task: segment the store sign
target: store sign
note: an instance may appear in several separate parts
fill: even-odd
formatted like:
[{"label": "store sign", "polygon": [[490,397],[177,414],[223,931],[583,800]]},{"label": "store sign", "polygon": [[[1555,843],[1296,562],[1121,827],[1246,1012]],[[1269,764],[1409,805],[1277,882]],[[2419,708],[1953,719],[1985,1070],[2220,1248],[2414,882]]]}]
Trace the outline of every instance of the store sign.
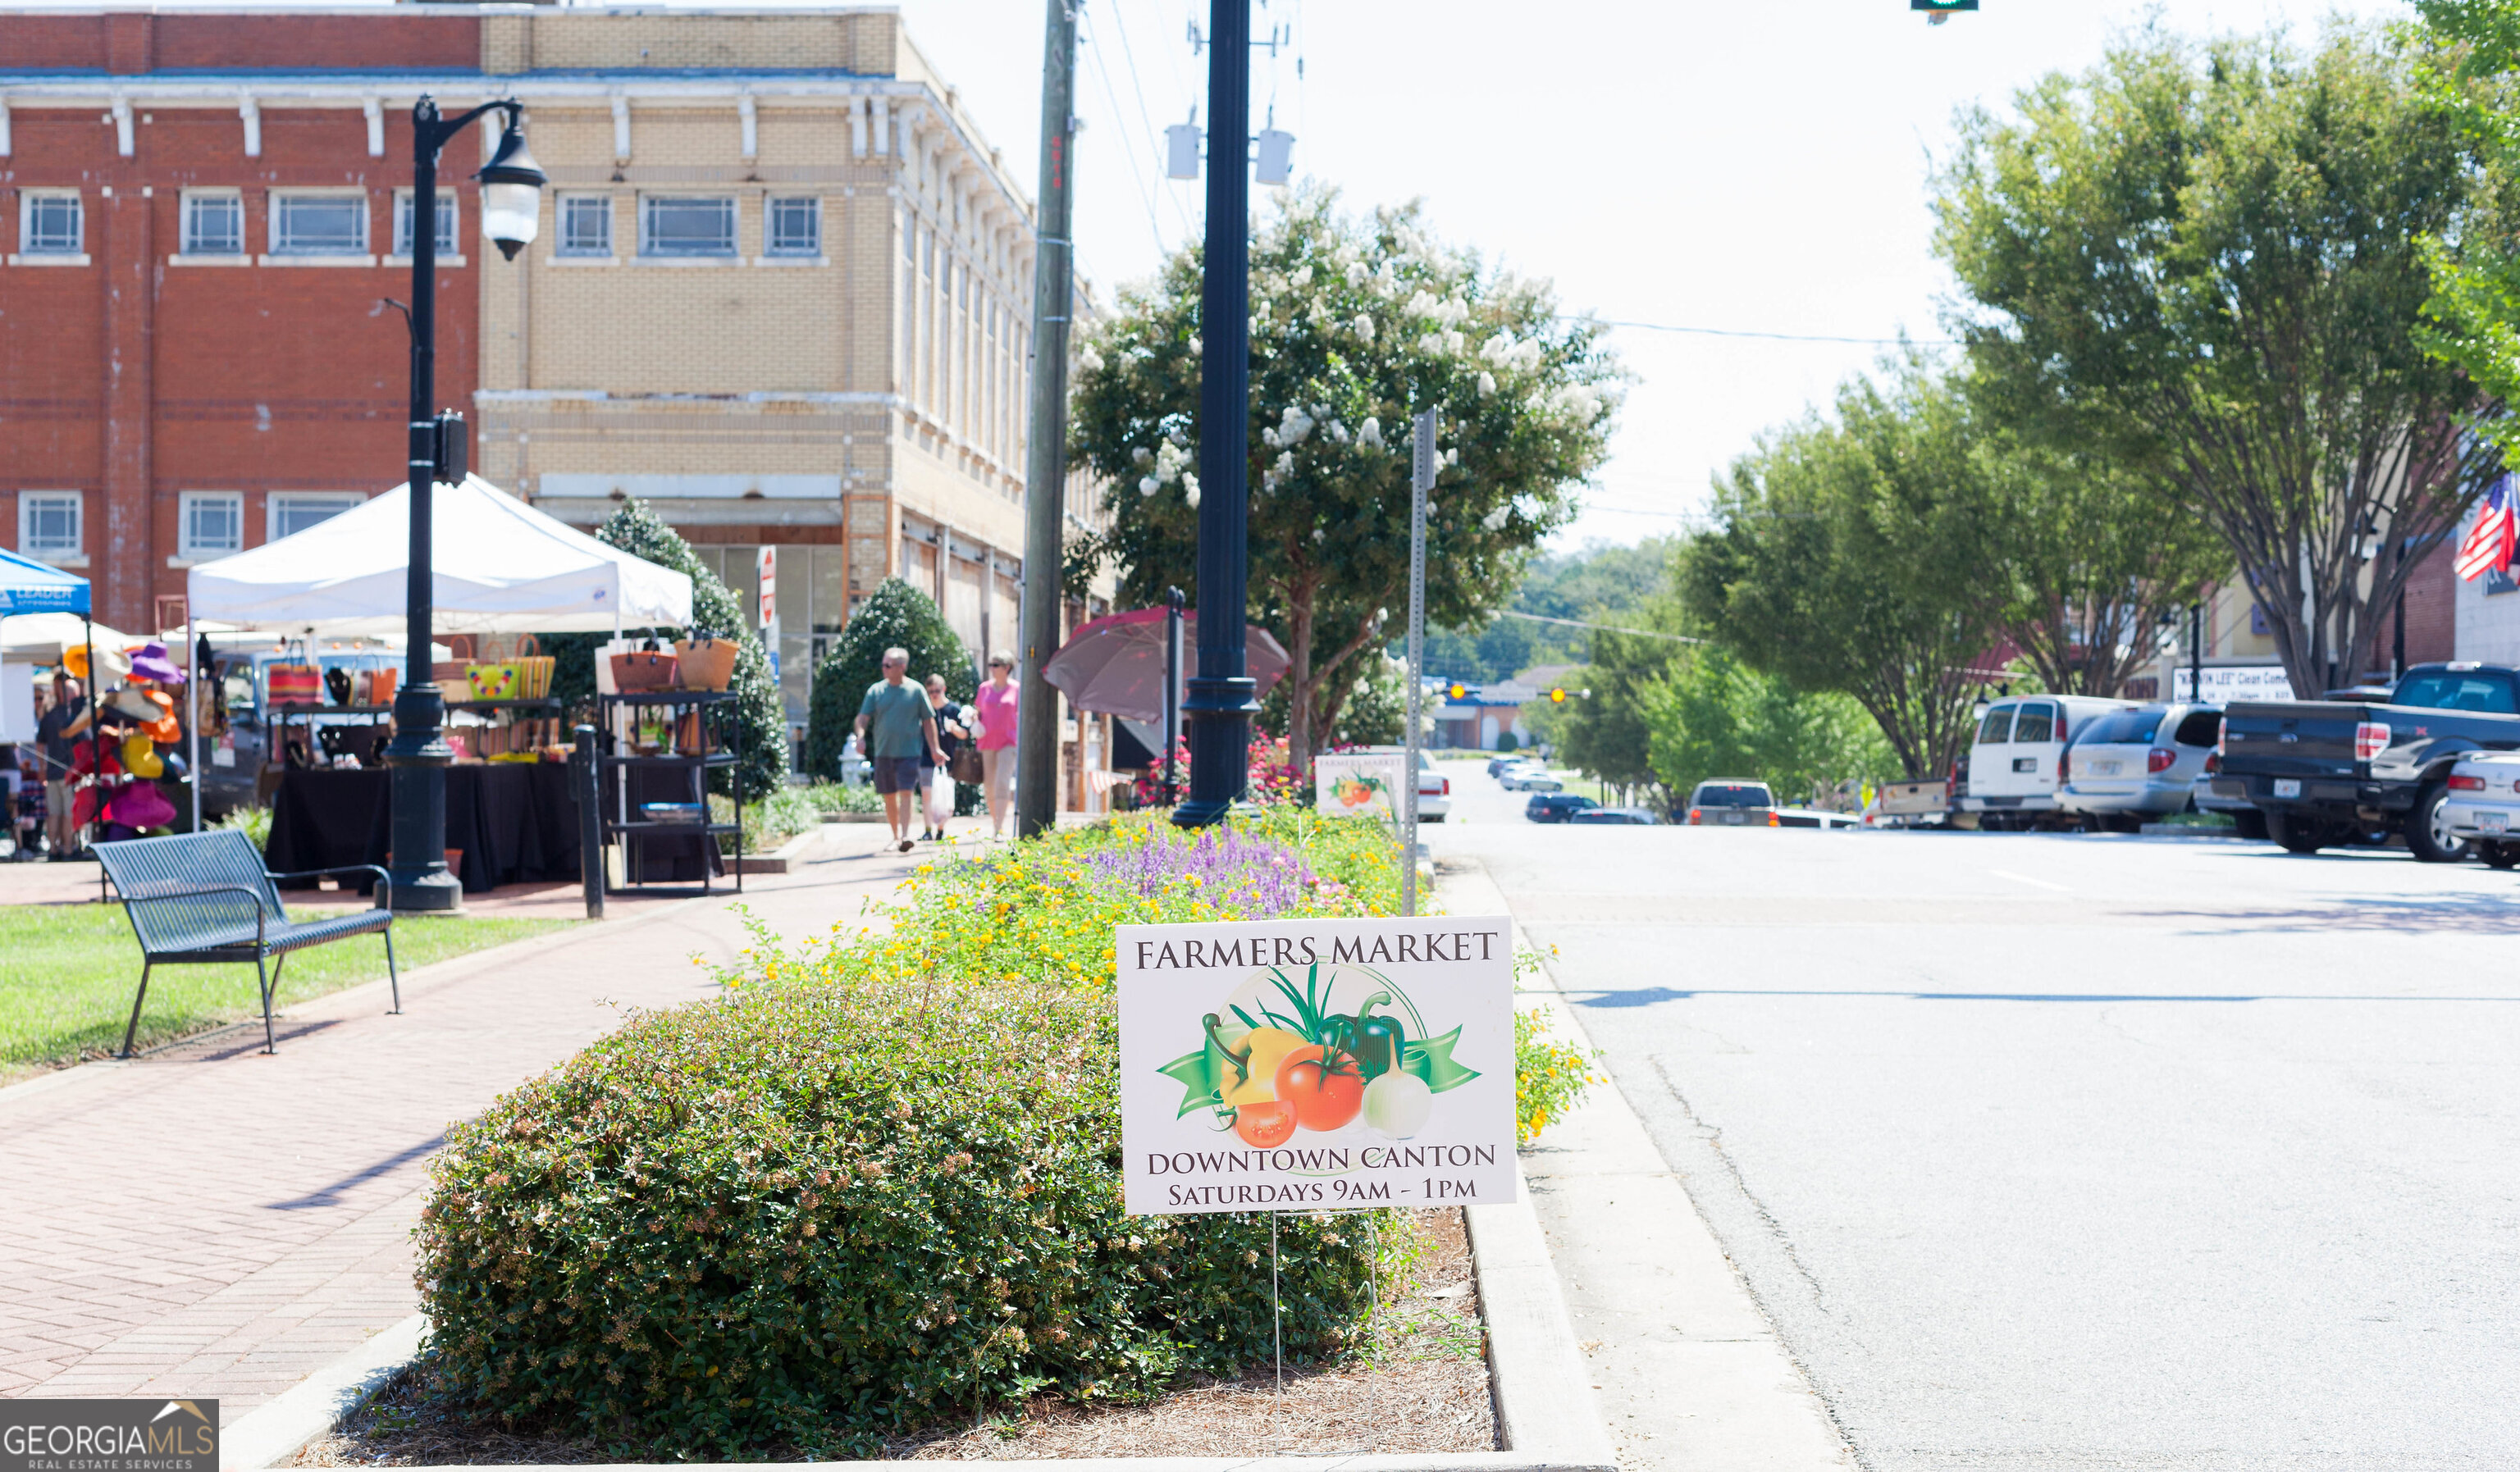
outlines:
[{"label": "store sign", "polygon": [[[2282,702],[2297,699],[2282,666],[2206,666],[2202,671],[2205,702],[2227,704],[2244,701]],[[2192,691],[2194,671],[2184,666],[2174,669],[2169,699],[2187,700],[2198,698]]]},{"label": "store sign", "polygon": [[1511,921],[1502,916],[1438,916],[1116,927],[1125,1205],[1131,1215],[1499,1203],[1516,1199]]},{"label": "store sign", "polygon": [[759,591],[758,619],[760,625],[766,627],[777,624],[776,595],[777,573],[777,552],[774,546],[764,545],[757,549],[757,579]]},{"label": "store sign", "polygon": [[1340,816],[1371,816],[1388,820],[1397,818],[1403,798],[1406,764],[1405,754],[1397,752],[1349,752],[1318,755],[1315,759],[1317,812]]}]

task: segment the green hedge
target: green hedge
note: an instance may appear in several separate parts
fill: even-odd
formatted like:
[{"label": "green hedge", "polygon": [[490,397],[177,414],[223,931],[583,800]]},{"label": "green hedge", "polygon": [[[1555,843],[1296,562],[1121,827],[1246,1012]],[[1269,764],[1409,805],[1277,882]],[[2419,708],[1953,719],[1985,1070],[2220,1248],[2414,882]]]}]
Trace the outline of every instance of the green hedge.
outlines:
[{"label": "green hedge", "polygon": [[[718,1001],[642,1016],[450,1134],[419,1231],[420,1274],[438,1373],[458,1398],[495,1415],[672,1456],[866,1456],[890,1433],[1052,1388],[1078,1398],[1145,1397],[1184,1370],[1229,1371],[1271,1355],[1267,1217],[1124,1218],[1120,1212],[1115,1026],[1105,998],[1087,988],[940,982],[746,986]],[[1368,1298],[1365,1225],[1347,1217],[1282,1218],[1283,1334],[1290,1359],[1335,1358],[1360,1343]]]}]

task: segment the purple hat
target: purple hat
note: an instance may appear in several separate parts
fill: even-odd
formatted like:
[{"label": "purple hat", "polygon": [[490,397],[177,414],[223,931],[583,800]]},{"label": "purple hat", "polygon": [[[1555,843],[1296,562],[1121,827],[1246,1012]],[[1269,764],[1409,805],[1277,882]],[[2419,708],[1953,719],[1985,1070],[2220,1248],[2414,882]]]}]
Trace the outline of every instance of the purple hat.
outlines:
[{"label": "purple hat", "polygon": [[151,642],[132,653],[130,675],[163,684],[184,683],[185,674],[172,660],[164,644],[160,642]]}]

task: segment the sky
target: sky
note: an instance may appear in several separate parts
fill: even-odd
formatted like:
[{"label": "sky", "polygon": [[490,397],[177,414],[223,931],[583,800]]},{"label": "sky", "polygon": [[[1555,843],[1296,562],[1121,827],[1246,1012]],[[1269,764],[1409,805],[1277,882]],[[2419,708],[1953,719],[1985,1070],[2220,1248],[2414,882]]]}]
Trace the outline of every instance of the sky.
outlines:
[{"label": "sky", "polygon": [[[2148,14],[2182,35],[2287,28],[2308,42],[2330,14],[2390,21],[2409,14],[2397,0],[1991,0],[1937,26],[1897,0],[1554,0],[1550,5],[1483,0],[1254,0],[1253,34],[1287,42],[1253,52],[1253,121],[1294,132],[1297,175],[1336,186],[1352,207],[1423,199],[1433,231],[1529,276],[1552,279],[1564,309],[1622,323],[1838,338],[1939,338],[1938,308],[1953,285],[1929,246],[1928,176],[1951,148],[1955,111],[1975,103],[2002,110],[2015,90],[2053,70],[2081,71]],[[1716,475],[1767,426],[1796,419],[1886,350],[1882,341],[1792,341],[1619,327],[1611,336],[1634,379],[1605,465],[1558,547],[1685,531]],[[1207,59],[1191,51],[1190,26],[1206,27],[1208,0],[1084,0],[1075,181],[1079,262],[1106,301],[1200,229],[1202,185],[1162,179],[1161,131],[1204,99]],[[1037,153],[1044,0],[898,0],[910,35],[1027,181]]]}]

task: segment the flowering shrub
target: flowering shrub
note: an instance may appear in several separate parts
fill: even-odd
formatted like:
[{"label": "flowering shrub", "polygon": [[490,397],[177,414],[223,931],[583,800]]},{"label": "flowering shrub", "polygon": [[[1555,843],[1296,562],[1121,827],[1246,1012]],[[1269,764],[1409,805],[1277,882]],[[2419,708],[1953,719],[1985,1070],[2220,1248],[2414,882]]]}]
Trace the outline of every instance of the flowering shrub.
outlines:
[{"label": "flowering shrub", "polygon": [[[923,981],[911,984],[780,986],[633,1018],[627,1025],[450,1133],[418,1231],[419,1271],[438,1384],[480,1410],[638,1451],[695,1459],[870,1456],[887,1434],[1052,1388],[1079,1398],[1143,1397],[1185,1370],[1230,1371],[1271,1355],[1267,1217],[1123,1218],[1118,1158],[1116,1029],[1108,1005],[1083,988]],[[1369,1288],[1366,1227],[1348,1218],[1286,1216],[1279,1228],[1284,1345],[1291,1359],[1336,1358],[1361,1342]],[[1383,1231],[1389,1272],[1409,1246],[1406,1232]]]}]

